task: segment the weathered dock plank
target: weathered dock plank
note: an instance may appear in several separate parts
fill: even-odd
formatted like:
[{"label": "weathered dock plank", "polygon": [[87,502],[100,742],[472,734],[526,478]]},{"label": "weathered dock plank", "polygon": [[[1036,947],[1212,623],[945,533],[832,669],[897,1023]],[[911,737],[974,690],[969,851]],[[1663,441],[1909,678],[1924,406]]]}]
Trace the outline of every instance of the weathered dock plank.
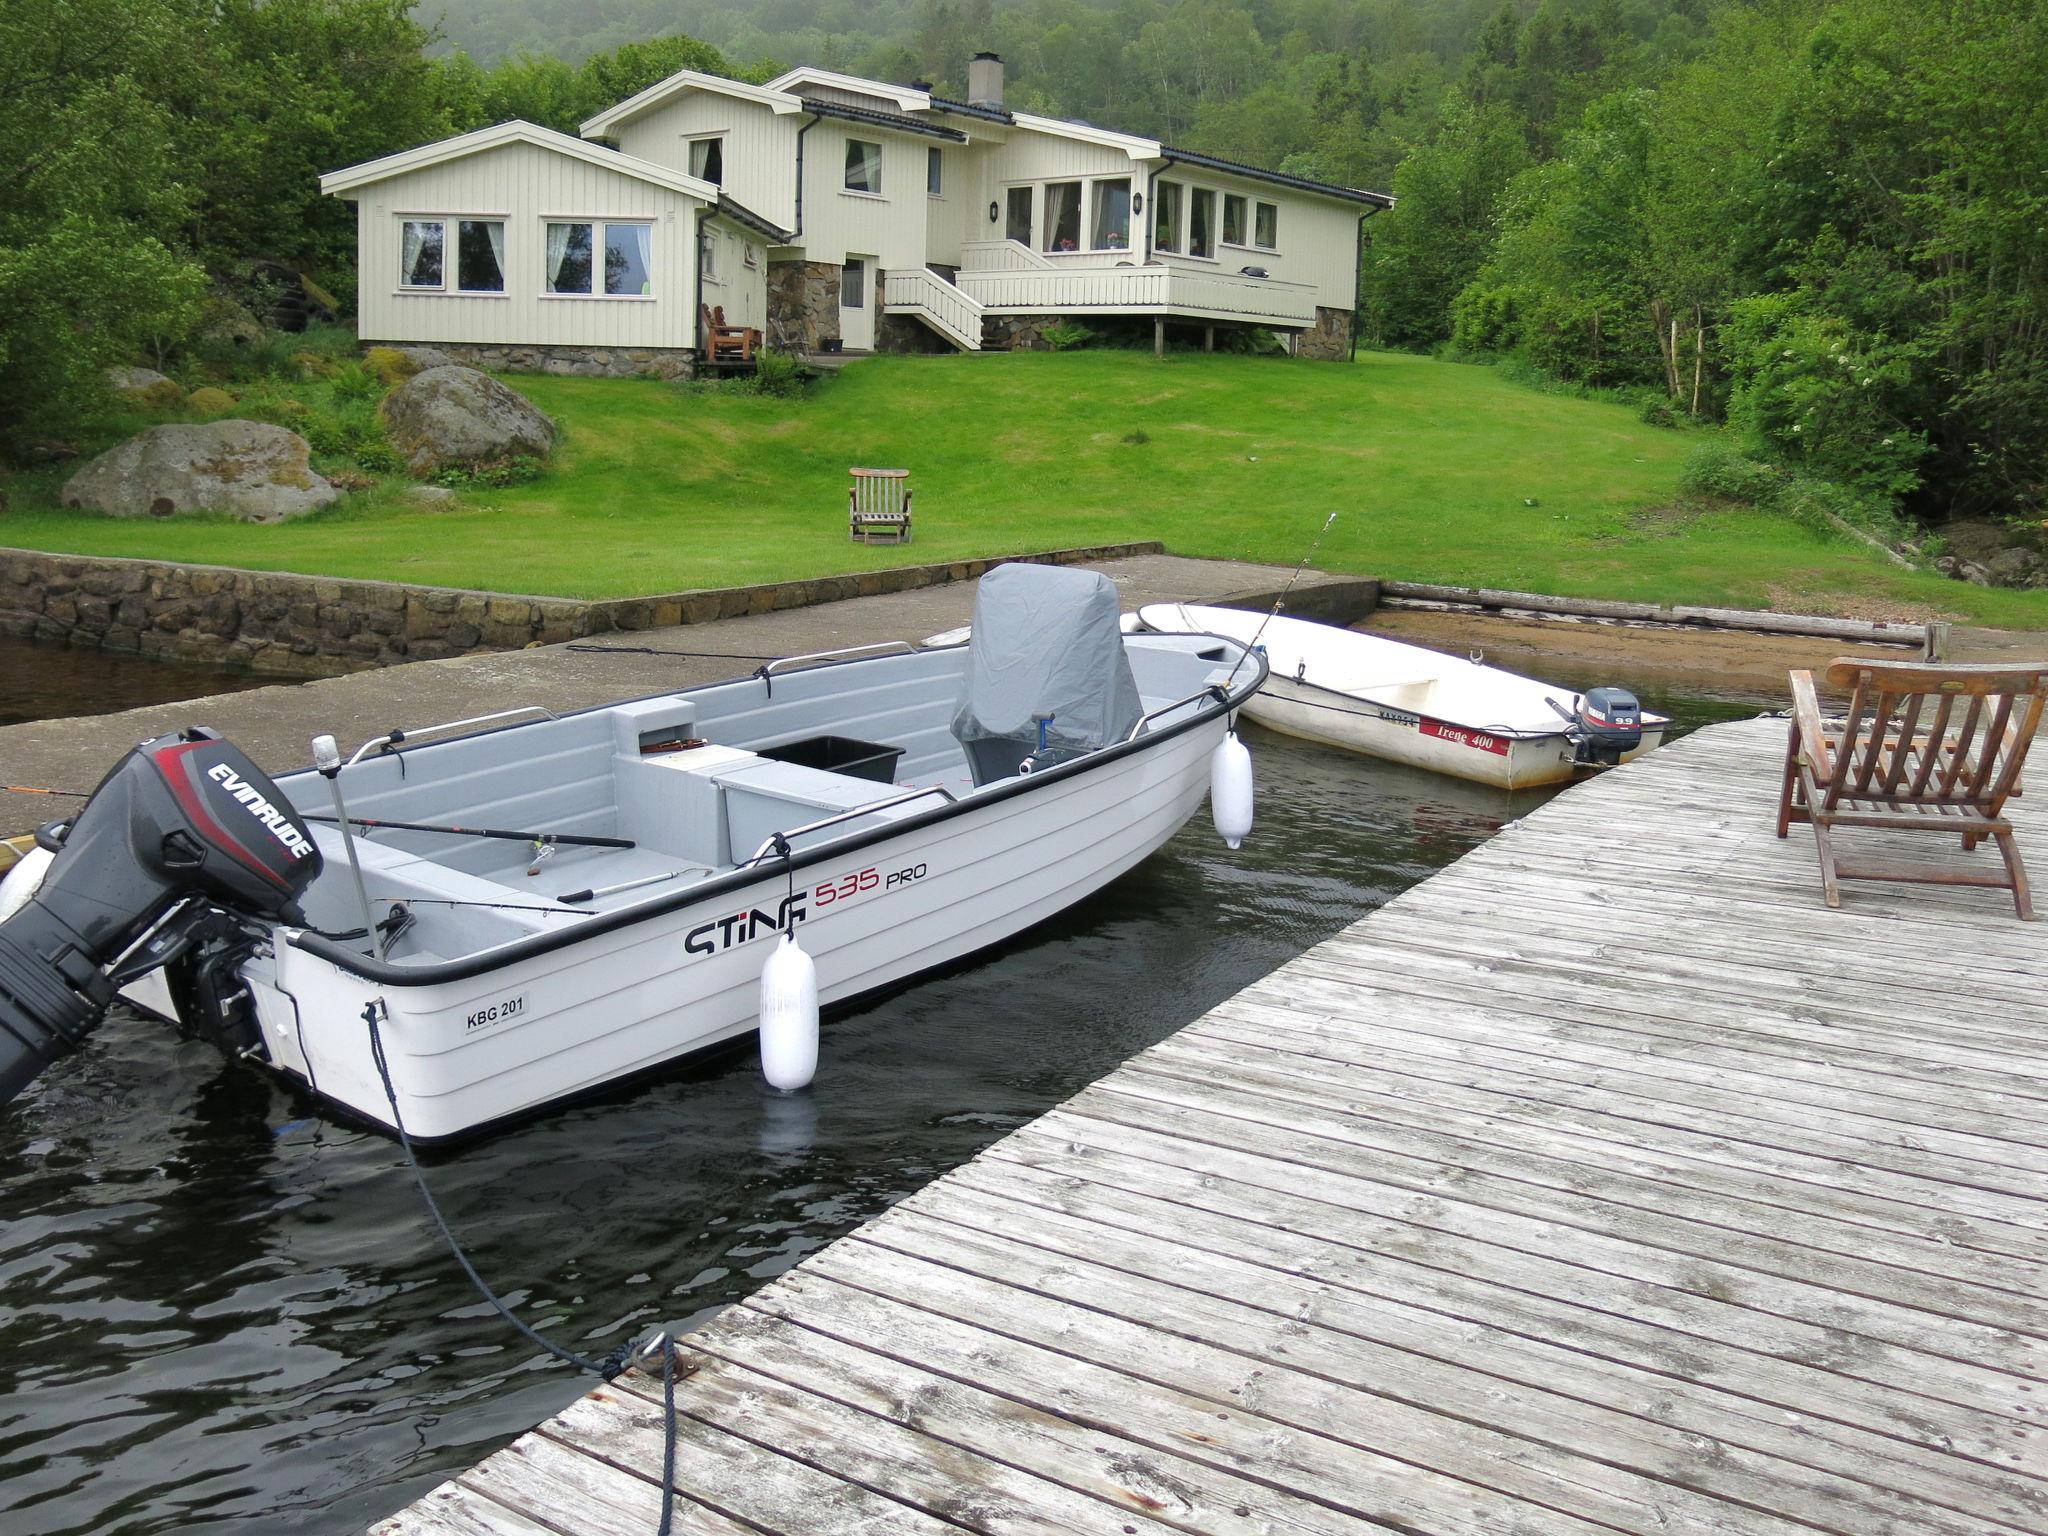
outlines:
[{"label": "weathered dock plank", "polygon": [[[1573,791],[789,1273],[687,1338],[678,1398],[678,1531],[699,1532],[1219,1532],[1311,1536],[1390,1528],[1426,1536],[1623,1532],[1662,1536],[1993,1536],[2048,1527],[2048,924],[2019,924],[2004,892],[1850,884],[1841,911],[1825,909],[1809,833],[1771,835],[1782,725],[1714,727]],[[664,1426],[659,1382],[629,1375],[377,1527],[378,1536],[653,1530]],[[2048,859],[2048,809],[2015,801],[2023,846]],[[1967,857],[1930,839],[1932,861]]]}]

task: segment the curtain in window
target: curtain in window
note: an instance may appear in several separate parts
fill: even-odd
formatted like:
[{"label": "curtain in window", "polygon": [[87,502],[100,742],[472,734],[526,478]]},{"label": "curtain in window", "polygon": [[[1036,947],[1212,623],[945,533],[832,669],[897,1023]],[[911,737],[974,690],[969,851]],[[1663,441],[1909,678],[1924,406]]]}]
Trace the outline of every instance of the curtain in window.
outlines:
[{"label": "curtain in window", "polygon": [[573,226],[567,224],[549,223],[546,232],[546,266],[547,288],[550,292],[562,291],[561,283]]},{"label": "curtain in window", "polygon": [[503,292],[505,288],[503,253],[503,224],[493,221],[461,220],[458,225],[457,286],[463,292]]},{"label": "curtain in window", "polygon": [[1045,249],[1055,251],[1072,251],[1079,248],[1080,230],[1080,185],[1077,181],[1047,184],[1044,194],[1046,202],[1044,219]]},{"label": "curtain in window", "polygon": [[1129,247],[1130,185],[1129,179],[1096,182],[1094,190],[1095,201],[1091,244],[1095,249],[1124,250]]},{"label": "curtain in window", "polygon": [[850,190],[878,193],[881,189],[881,148],[880,144],[850,139],[846,143],[846,161],[845,186]]},{"label": "curtain in window", "polygon": [[690,145],[690,173],[715,185],[722,184],[722,140],[717,138],[693,140]]},{"label": "curtain in window", "polygon": [[1222,239],[1225,244],[1243,245],[1245,241],[1245,223],[1246,199],[1240,196],[1226,195],[1224,201]]},{"label": "curtain in window", "polygon": [[1213,257],[1213,240],[1212,229],[1214,210],[1214,194],[1211,190],[1197,188],[1190,193],[1189,254],[1198,257]]},{"label": "curtain in window", "polygon": [[1277,205],[1261,202],[1255,205],[1255,244],[1264,249],[1274,249],[1277,244]]},{"label": "curtain in window", "polygon": [[1181,187],[1176,183],[1161,181],[1156,186],[1154,211],[1155,215],[1154,248],[1159,251],[1172,252],[1179,250],[1180,203]]},{"label": "curtain in window", "polygon": [[497,270],[500,275],[500,287],[504,287],[505,257],[505,226],[499,222],[487,222],[484,226]]}]

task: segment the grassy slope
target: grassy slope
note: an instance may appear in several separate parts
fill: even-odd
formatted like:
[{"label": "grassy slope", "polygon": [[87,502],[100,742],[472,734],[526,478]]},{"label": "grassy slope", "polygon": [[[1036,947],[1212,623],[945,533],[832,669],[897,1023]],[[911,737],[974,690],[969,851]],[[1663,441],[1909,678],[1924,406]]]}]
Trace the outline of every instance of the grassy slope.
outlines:
[{"label": "grassy slope", "polygon": [[[256,528],[216,520],[123,523],[54,510],[51,477],[20,483],[0,542],[82,553],[119,554],[581,596],[610,596],[769,580],[943,558],[1157,537],[1176,553],[1294,563],[1329,510],[1342,513],[1316,560],[1321,568],[1593,596],[1965,618],[2008,625],[2048,627],[2048,594],[1990,591],[1897,571],[1863,551],[1747,509],[1671,510],[1688,435],[1640,425],[1624,407],[1528,391],[1488,370],[1399,355],[1365,355],[1352,367],[1242,357],[1090,353],[864,360],[800,403],[677,391],[654,382],[538,378],[514,381],[566,429],[553,471],[531,486],[465,493],[455,508],[427,513],[373,492],[343,510],[291,524]],[[850,546],[844,534],[845,468],[859,463],[913,468],[920,528],[911,549]]]}]

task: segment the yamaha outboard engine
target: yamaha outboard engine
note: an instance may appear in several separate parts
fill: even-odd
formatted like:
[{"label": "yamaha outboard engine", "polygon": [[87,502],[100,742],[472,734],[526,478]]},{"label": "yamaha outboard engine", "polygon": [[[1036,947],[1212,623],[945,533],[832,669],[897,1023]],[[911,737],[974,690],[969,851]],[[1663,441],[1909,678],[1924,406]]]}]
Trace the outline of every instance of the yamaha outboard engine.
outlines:
[{"label": "yamaha outboard engine", "polygon": [[1643,732],[1642,711],[1639,701],[1630,691],[1616,687],[1597,687],[1587,691],[1579,701],[1572,716],[1577,758],[1582,762],[1613,765],[1640,746]]},{"label": "yamaha outboard engine", "polygon": [[10,1100],[50,1062],[69,1052],[99,1023],[119,987],[218,933],[224,919],[304,921],[296,901],[320,870],[322,861],[306,825],[268,778],[236,748],[208,729],[194,729],[145,741],[117,764],[74,818],[38,835],[56,853],[37,892],[0,927],[0,1104]]}]

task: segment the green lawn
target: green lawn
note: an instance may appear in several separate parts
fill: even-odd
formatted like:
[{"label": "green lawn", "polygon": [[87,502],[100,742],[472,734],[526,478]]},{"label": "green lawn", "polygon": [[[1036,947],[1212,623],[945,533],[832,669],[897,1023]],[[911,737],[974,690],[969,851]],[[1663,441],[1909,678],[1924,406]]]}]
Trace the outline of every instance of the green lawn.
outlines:
[{"label": "green lawn", "polygon": [[[423,512],[380,492],[363,493],[341,509],[286,525],[253,527],[218,520],[119,522],[55,509],[52,475],[19,478],[0,544],[589,597],[755,582],[946,558],[1155,538],[1181,554],[1293,563],[1330,510],[1341,514],[1316,560],[1323,569],[1591,596],[1954,618],[2048,628],[2048,593],[1993,591],[1893,569],[1865,551],[1749,509],[1679,507],[1674,482],[1692,436],[1640,424],[1626,407],[1530,391],[1485,368],[1373,353],[1346,367],[1267,358],[1101,352],[862,360],[799,402],[680,391],[655,382],[518,377],[512,381],[561,423],[564,439],[549,474],[526,487],[465,493],[454,508]],[[845,534],[845,470],[855,463],[913,468],[919,535],[911,548],[850,546]]]}]

